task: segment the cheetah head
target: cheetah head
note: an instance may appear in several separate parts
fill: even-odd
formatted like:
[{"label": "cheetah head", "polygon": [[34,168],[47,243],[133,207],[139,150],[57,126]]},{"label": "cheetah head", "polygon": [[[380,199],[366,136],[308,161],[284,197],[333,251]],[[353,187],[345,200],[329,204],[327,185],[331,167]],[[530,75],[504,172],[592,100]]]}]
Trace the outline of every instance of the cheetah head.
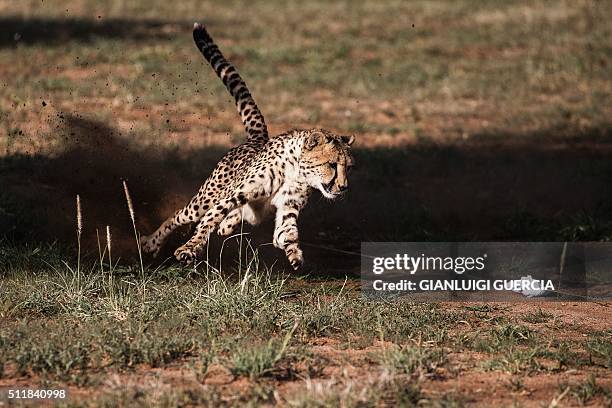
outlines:
[{"label": "cheetah head", "polygon": [[308,131],[304,141],[300,163],[300,170],[307,183],[312,187],[318,189],[326,198],[333,199],[341,195],[348,187],[348,175],[354,163],[350,147],[354,140],[354,136],[341,136],[322,129],[313,129]]}]

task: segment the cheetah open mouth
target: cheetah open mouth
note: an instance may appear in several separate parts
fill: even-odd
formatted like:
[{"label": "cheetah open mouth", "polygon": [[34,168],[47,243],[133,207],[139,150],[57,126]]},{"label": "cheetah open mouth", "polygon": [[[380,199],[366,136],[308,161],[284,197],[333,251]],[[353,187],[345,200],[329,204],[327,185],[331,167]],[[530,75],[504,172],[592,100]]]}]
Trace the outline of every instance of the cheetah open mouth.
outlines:
[{"label": "cheetah open mouth", "polygon": [[332,189],[334,184],[334,180],[333,178],[331,182],[326,184],[322,183],[321,182],[321,187],[320,189],[324,196],[328,198],[335,198],[341,195],[343,193],[341,192],[333,192]]}]

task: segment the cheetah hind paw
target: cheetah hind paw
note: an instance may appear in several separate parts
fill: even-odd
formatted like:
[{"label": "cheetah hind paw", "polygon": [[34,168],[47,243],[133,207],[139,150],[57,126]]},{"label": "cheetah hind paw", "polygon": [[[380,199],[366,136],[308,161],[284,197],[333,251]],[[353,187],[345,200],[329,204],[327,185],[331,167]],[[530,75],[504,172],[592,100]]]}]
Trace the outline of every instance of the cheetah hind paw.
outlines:
[{"label": "cheetah hind paw", "polygon": [[150,235],[146,235],[148,236],[141,236],[139,240],[140,245],[143,252],[149,254],[156,258],[161,248],[161,246],[154,243],[153,242]]},{"label": "cheetah hind paw", "polygon": [[180,246],[174,253],[175,258],[184,266],[188,266],[193,264],[198,256],[194,248],[188,248],[184,246]]}]

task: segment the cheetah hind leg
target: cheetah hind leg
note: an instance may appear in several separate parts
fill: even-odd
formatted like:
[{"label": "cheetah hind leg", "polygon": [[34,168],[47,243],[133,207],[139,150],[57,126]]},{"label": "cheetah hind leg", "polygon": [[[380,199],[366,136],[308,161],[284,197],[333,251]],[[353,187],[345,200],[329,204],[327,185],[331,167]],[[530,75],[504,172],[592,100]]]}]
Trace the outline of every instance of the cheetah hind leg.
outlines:
[{"label": "cheetah hind leg", "polygon": [[223,220],[219,225],[217,232],[219,236],[228,236],[241,224],[242,220],[242,216],[243,208],[237,208],[230,212]]},{"label": "cheetah hind leg", "polygon": [[[182,246],[178,248],[174,253],[175,258],[182,264],[186,266],[193,264],[197,258],[201,256],[204,248],[209,238],[209,234],[214,229],[209,227],[204,230],[207,232],[197,231],[203,227],[198,224],[192,234],[192,239]],[[242,221],[242,213],[241,209],[235,209],[227,215],[219,225],[217,232],[220,236],[229,236]]]},{"label": "cheetah hind leg", "polygon": [[188,266],[194,263],[198,257],[202,255],[205,246],[210,236],[210,233],[214,231],[214,228],[203,225],[201,221],[196,227],[196,230],[190,240],[175,250],[174,255],[177,260],[184,266]]},{"label": "cheetah hind leg", "polygon": [[152,254],[155,258],[168,237],[174,230],[180,226],[194,223],[200,220],[201,216],[209,209],[209,205],[201,203],[197,195],[184,207],[178,210],[171,216],[166,219],[154,233],[145,236],[141,236],[140,243],[142,249],[144,253]]},{"label": "cheetah hind leg", "polygon": [[231,213],[236,207],[236,198],[222,200],[215,206],[207,212],[197,225],[196,231],[188,241],[177,249],[174,253],[175,258],[183,265],[189,265],[195,262],[198,253],[204,246],[208,240],[211,232],[215,230],[225,217]]},{"label": "cheetah hind leg", "polygon": [[269,209],[265,206],[258,202],[251,202],[233,210],[227,215],[219,225],[217,232],[221,236],[228,236],[238,228],[243,221],[251,225],[258,225],[269,215]]},{"label": "cheetah hind leg", "polygon": [[165,220],[156,231],[149,235],[145,235],[141,236],[139,241],[143,252],[151,255],[156,258],[166,239],[176,228],[184,223],[181,216],[183,209],[176,211],[176,212]]},{"label": "cheetah hind leg", "polygon": [[[235,210],[242,210],[247,202],[252,199],[253,193],[240,192],[230,198],[221,200],[207,212],[205,216],[201,219],[197,226],[195,234],[190,239],[190,240],[176,250],[174,254],[177,260],[186,265],[193,263],[196,259],[198,250],[201,249],[208,240],[210,233],[219,227],[223,220],[231,214]],[[251,223],[249,217],[247,217],[247,212],[241,212],[247,221]],[[232,223],[236,223],[234,215]],[[231,226],[229,220],[227,227]]]}]

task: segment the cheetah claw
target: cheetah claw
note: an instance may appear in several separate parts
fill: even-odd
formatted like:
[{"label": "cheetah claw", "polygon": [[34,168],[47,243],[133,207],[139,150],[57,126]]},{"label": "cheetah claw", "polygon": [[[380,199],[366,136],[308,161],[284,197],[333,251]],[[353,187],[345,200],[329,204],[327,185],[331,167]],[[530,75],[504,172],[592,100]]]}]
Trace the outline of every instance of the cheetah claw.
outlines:
[{"label": "cheetah claw", "polygon": [[302,267],[304,263],[303,259],[299,258],[295,259],[291,259],[290,263],[294,270],[298,270]]},{"label": "cheetah claw", "polygon": [[193,250],[179,248],[174,254],[177,260],[184,266],[188,266],[194,263],[194,262],[196,258],[195,252],[191,251]]}]

